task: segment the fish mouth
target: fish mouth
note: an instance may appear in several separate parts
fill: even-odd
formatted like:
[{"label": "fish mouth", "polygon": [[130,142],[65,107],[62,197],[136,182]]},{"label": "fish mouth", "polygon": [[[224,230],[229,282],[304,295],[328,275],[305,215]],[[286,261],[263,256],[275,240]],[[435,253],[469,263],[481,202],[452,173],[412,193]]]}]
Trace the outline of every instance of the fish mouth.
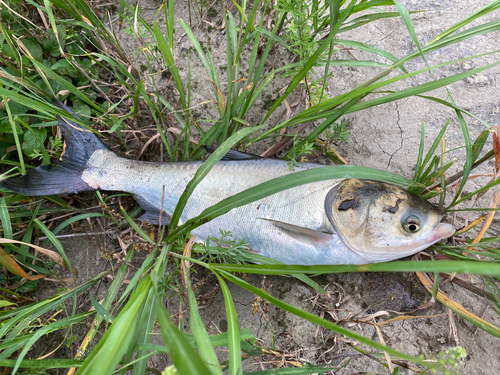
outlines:
[{"label": "fish mouth", "polygon": [[435,243],[440,240],[451,237],[452,236],[456,233],[456,229],[453,225],[446,223],[439,223],[434,230],[430,240],[429,242],[429,246]]},{"label": "fish mouth", "polygon": [[448,238],[452,236],[456,233],[456,229],[453,225],[446,223],[438,223],[432,232],[432,235],[427,238],[417,242],[413,243],[411,249],[404,249],[404,247],[401,248],[399,253],[402,257],[411,255],[416,253],[429,247],[439,241]]},{"label": "fish mouth", "polygon": [[378,252],[370,253],[365,252],[361,253],[347,245],[350,249],[367,259],[379,261],[388,261],[401,258],[412,255],[429,247],[439,241],[451,237],[456,233],[456,229],[453,225],[446,223],[438,223],[430,236],[422,240],[413,242],[409,244],[397,247],[397,251],[393,252],[386,252],[382,251]]}]

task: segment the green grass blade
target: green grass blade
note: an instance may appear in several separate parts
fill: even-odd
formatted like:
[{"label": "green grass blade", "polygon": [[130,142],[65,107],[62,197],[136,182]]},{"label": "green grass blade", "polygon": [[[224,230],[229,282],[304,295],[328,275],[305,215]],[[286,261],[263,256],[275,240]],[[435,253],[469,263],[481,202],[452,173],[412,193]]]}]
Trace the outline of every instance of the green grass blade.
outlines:
[{"label": "green grass blade", "polygon": [[[14,43],[12,39],[12,35],[8,29],[5,26],[3,22],[0,22],[0,31],[8,45],[11,52],[11,54],[13,58],[16,62],[18,67],[21,67],[21,70],[23,65],[21,60],[21,56],[17,49],[15,47]],[[20,74],[16,67],[16,72],[19,76]]]},{"label": "green grass blade", "polygon": [[454,204],[459,198],[466,183],[470,173],[472,166],[473,162],[472,157],[472,145],[467,125],[461,112],[457,110],[456,112],[461,128],[464,139],[466,152],[466,158],[463,171],[463,175],[462,180],[459,187],[456,192],[455,196],[450,206],[453,206]]},{"label": "green grass blade", "polygon": [[13,234],[12,227],[7,205],[6,202],[5,197],[4,195],[0,201],[0,222],[2,225],[2,237],[6,239],[13,239]]},{"label": "green grass blade", "polygon": [[[255,253],[245,252],[244,257],[245,262],[255,263],[262,264],[277,264],[286,265],[281,262]],[[326,295],[327,293],[325,290],[310,278],[308,276],[304,275],[297,274],[292,276],[296,278],[317,291],[319,293]],[[203,247],[203,250],[198,251],[205,254],[207,248]],[[173,250],[180,252],[184,249],[182,248],[184,247]],[[198,252],[196,247],[192,251]]]},{"label": "green grass blade", "polygon": [[459,204],[466,200],[471,198],[480,193],[500,184],[500,179],[498,179],[486,185],[481,188],[476,190],[473,192],[450,204],[449,208],[450,208]]},{"label": "green grass blade", "polygon": [[339,66],[354,67],[380,67],[387,68],[391,65],[384,63],[367,60],[338,60],[332,59],[334,60],[318,60],[316,64],[320,66],[325,65]]},{"label": "green grass blade", "polygon": [[211,345],[210,338],[199,313],[197,301],[191,286],[191,282],[188,281],[189,284],[188,289],[188,296],[190,312],[190,328],[195,340],[200,358],[203,361],[210,371],[212,375],[222,375],[222,371],[215,352],[213,346]]},{"label": "green grass blade", "polygon": [[95,310],[99,315],[99,316],[105,320],[110,323],[113,323],[114,319],[115,319],[110,312],[106,309],[93,297],[91,293],[89,293],[89,298]]},{"label": "green grass blade", "polygon": [[[155,307],[154,303],[155,295],[153,287],[150,291],[144,304],[139,321],[140,321],[137,332],[137,340],[131,342],[131,344],[139,346],[150,344],[153,333],[154,325],[156,320]],[[141,375],[146,373],[147,363],[148,350],[140,349],[135,353],[135,358],[142,358],[135,363],[134,363],[132,375]],[[133,350],[130,350],[125,361],[126,364],[133,358],[134,354]]]},{"label": "green grass blade", "polygon": [[61,319],[53,323],[51,323],[38,329],[26,344],[25,346],[19,355],[16,363],[13,369],[12,374],[14,375],[17,371],[21,365],[24,358],[28,352],[37,341],[44,335],[51,331],[58,329],[78,323],[82,321],[87,317],[93,314],[93,312],[88,312],[80,314]]},{"label": "green grass blade", "polygon": [[[132,248],[127,254],[123,263],[122,263],[111,284],[102,303],[102,307],[107,311],[110,311],[112,304],[115,300],[121,288],[123,281],[128,273],[130,264],[129,262],[133,259],[134,255],[134,249]],[[81,358],[86,349],[86,345],[92,341],[99,330],[100,325],[104,317],[100,315],[96,315],[89,330],[76,355],[75,358]],[[119,306],[119,302],[115,305],[115,306]]]},{"label": "green grass blade", "polygon": [[[348,22],[350,24],[344,27],[339,30],[339,33],[354,29],[355,28],[368,24],[368,23],[382,19],[392,18],[396,17],[400,17],[400,12],[379,12],[367,14],[363,16],[358,17]],[[412,14],[424,12],[426,11],[413,11],[408,13]]]},{"label": "green grass blade", "polygon": [[194,176],[187,185],[177,204],[177,205],[171,218],[169,226],[170,230],[175,229],[182,213],[189,198],[196,187],[210,171],[213,167],[231,148],[234,144],[243,138],[253,133],[256,128],[248,128],[242,129],[230,137],[212,153],[206,161],[199,167]]},{"label": "green grass blade", "polygon": [[[181,104],[183,109],[186,110],[188,106],[186,101],[184,88],[177,67],[176,67],[171,47],[171,45],[169,46],[156,20],[155,19],[153,26],[153,33],[155,37],[161,52],[165,60],[167,66],[175,82],[178,93],[179,92]],[[170,40],[168,41],[171,43],[173,42]]]},{"label": "green grass blade", "polygon": [[427,67],[429,67],[429,65],[419,41],[412,22],[411,19],[410,14],[404,5],[395,0],[394,2],[405,25],[409,34],[411,37]]},{"label": "green grass blade", "polygon": [[[424,169],[429,161],[434,155],[435,151],[439,145],[444,134],[450,122],[450,119],[449,119],[436,137],[433,143],[427,153],[425,158],[420,167],[417,174],[417,177],[420,177],[423,172]],[[421,180],[416,180],[419,181]]]},{"label": "green grass blade", "polygon": [[[209,336],[211,345],[214,347],[220,346],[227,347],[229,346],[229,339],[228,332],[212,335]],[[253,333],[249,329],[241,328],[238,334],[241,342],[247,340],[248,340],[254,343],[257,341]],[[196,343],[192,334],[188,333],[184,333],[184,335],[190,344],[196,349]]]},{"label": "green grass blade", "polygon": [[[448,62],[406,74],[394,77],[381,82],[376,82],[382,77],[392,72],[398,66],[395,65],[384,72],[366,82],[350,92],[324,101],[315,105],[310,108],[303,111],[287,122],[279,125],[260,136],[257,140],[264,138],[268,134],[281,129],[286,124],[292,125],[308,121],[313,121],[327,117],[330,109],[335,107],[357,96],[367,94],[375,90],[393,83],[399,81],[419,75],[430,70],[450,65],[462,61],[469,60],[471,58],[460,59]],[[430,100],[434,100],[445,105],[447,105],[455,109],[458,108],[445,101],[436,98],[421,96]],[[479,121],[483,121],[471,113],[463,111]],[[473,57],[480,57],[480,54]]]},{"label": "green grass blade", "polygon": [[[202,48],[196,37],[192,31],[187,24],[183,20],[178,20],[196,51],[203,65],[208,76],[216,85],[218,87],[220,87],[217,74],[214,66],[211,65],[209,61],[208,61]],[[215,94],[217,98],[217,91]]]},{"label": "green grass blade", "polygon": [[243,373],[241,359],[241,352],[239,332],[238,321],[233,299],[229,290],[223,278],[216,272],[215,274],[219,281],[224,297],[228,326],[229,354],[229,375],[238,375]]},{"label": "green grass blade", "polygon": [[471,22],[491,12],[500,8],[500,0],[496,0],[475,12],[470,16],[456,24],[437,36],[432,40],[428,44],[430,45],[447,37]]},{"label": "green grass blade", "polygon": [[[133,98],[133,106],[131,111],[133,116],[136,116],[138,112],[139,108],[139,97],[145,81],[144,79],[145,78],[141,79],[135,90],[135,92]],[[112,126],[114,127],[110,130],[113,131],[118,128],[116,126]]]},{"label": "green grass blade", "polygon": [[69,259],[66,254],[62,245],[58,239],[55,236],[39,219],[35,219],[33,222],[45,235],[50,242],[51,242],[61,255],[67,265],[72,277],[74,283],[76,283],[76,277],[77,277],[74,273],[73,268]]},{"label": "green grass blade", "polygon": [[[10,91],[6,91],[4,96],[0,91],[0,95],[2,95],[2,102],[5,103],[5,106],[8,116],[14,138],[19,159],[20,162],[21,172],[24,176],[26,173],[26,169],[24,163],[24,158],[22,153],[22,149],[21,145],[17,131],[17,126],[16,128],[15,120],[13,119],[9,104],[7,98],[12,99],[11,95],[9,95]],[[1,87],[0,88],[3,91]]]},{"label": "green grass blade", "polygon": [[473,163],[477,160],[481,153],[487,141],[489,135],[489,131],[488,130],[484,130],[477,138],[472,146],[472,161]]},{"label": "green grass blade", "polygon": [[491,126],[486,122],[479,117],[468,111],[462,108],[457,106],[453,103],[448,102],[442,99],[441,99],[434,97],[422,95],[415,95],[418,97],[433,101],[446,106],[453,109],[457,112],[463,113],[483,124],[483,125],[489,129]]},{"label": "green grass blade", "polygon": [[475,74],[500,64],[500,62],[494,62],[496,63],[489,64],[485,66],[447,77],[426,83],[413,87],[389,94],[379,98],[366,101],[353,105],[346,113],[352,113],[375,106],[405,98],[440,88],[461,80],[473,74]]},{"label": "green grass blade", "polygon": [[[76,222],[90,218],[101,217],[108,217],[110,216],[102,213],[86,213],[84,214],[80,214],[66,220],[57,226],[52,232],[55,235],[68,226]],[[43,246],[44,248],[49,241],[48,239],[43,243],[42,248]]]},{"label": "green grass blade", "polygon": [[135,274],[125,290],[120,297],[117,303],[118,305],[122,303],[134,289],[141,279],[152,265],[155,258],[158,250],[156,245],[151,252],[146,258],[143,262],[140,267]]},{"label": "green grass blade", "polygon": [[416,164],[415,169],[415,171],[413,179],[415,181],[417,181],[419,176],[419,172],[421,168],[425,142],[425,127],[424,122],[422,122],[421,127],[421,136],[418,155]]},{"label": "green grass blade", "polygon": [[2,87],[0,87],[0,95],[10,97],[8,98],[18,103],[49,116],[53,118],[54,115],[58,115],[66,118],[82,126],[91,131],[96,132],[92,129],[79,119],[72,116],[65,111],[52,105],[47,104],[43,101],[38,99],[38,100],[31,99],[23,95],[13,92]]},{"label": "green grass blade", "polygon": [[165,346],[177,370],[178,374],[203,375],[212,375],[206,366],[196,354],[180,331],[172,324],[168,312],[161,302],[161,300],[157,295],[155,300],[157,319],[160,324],[161,332]]},{"label": "green grass blade", "polygon": [[485,320],[471,313],[455,301],[451,300],[445,295],[444,295],[438,291],[436,297],[437,300],[452,311],[459,315],[464,319],[475,325],[475,326],[496,337],[500,339],[500,327]]},{"label": "green grass blade", "polygon": [[464,261],[448,260],[441,260],[437,261],[395,261],[383,263],[377,263],[362,265],[324,265],[306,266],[284,265],[233,265],[211,264],[210,268],[216,271],[221,271],[245,273],[256,274],[281,275],[310,274],[319,274],[354,272],[432,272],[458,273],[500,276],[500,268],[499,264],[485,261],[473,260]]},{"label": "green grass blade", "polygon": [[138,314],[141,309],[152,286],[151,281],[149,277],[145,277],[141,281],[127,304],[116,318],[114,322],[84,362],[77,372],[77,375],[83,375],[87,374],[92,375],[97,374],[108,375],[112,374],[119,363],[122,356],[126,351],[133,336],[137,325],[139,323]]},{"label": "green grass blade", "polygon": [[263,34],[276,43],[278,43],[282,46],[288,50],[291,50],[289,45],[287,43],[283,38],[281,38],[273,32],[268,30],[261,26],[259,26],[255,28],[259,33]]},{"label": "green grass blade", "polygon": [[120,207],[122,213],[129,224],[143,239],[153,245],[155,244],[155,241],[142,229],[137,225],[134,221],[127,213],[123,207]]},{"label": "green grass blade", "polygon": [[[385,58],[389,60],[394,63],[396,63],[400,60],[393,55],[383,50],[365,43],[358,42],[354,41],[338,39],[333,39],[334,44],[342,45],[342,46],[354,48],[380,56]],[[407,73],[402,66],[400,68],[406,73]]]},{"label": "green grass blade", "polygon": [[[22,361],[19,367],[27,369],[42,369],[40,370],[53,369],[64,368],[79,367],[83,362],[79,360],[69,359],[28,359]],[[10,368],[15,366],[17,362],[16,360],[0,360],[0,367]]]},{"label": "green grass blade", "polygon": [[[5,337],[4,341],[8,342],[12,340],[33,320],[51,310],[56,308],[67,299],[72,298],[77,294],[89,288],[110,272],[106,271],[98,275],[84,283],[62,294],[51,297],[34,304],[12,310],[0,311],[0,320],[4,321],[0,329],[0,337]],[[0,359],[5,359],[7,358],[2,358],[0,353]],[[7,337],[5,336],[9,333]]]},{"label": "green grass blade", "polygon": [[[454,45],[462,41],[485,34],[500,30],[500,21],[496,20],[496,21],[489,22],[463,31],[445,38],[436,40],[433,44],[429,43],[422,49],[424,53],[426,53],[440,49],[441,49],[447,46]],[[403,64],[419,56],[421,51],[416,52],[411,54],[400,60],[399,64]]]},{"label": "green grass blade", "polygon": [[332,114],[328,117],[318,126],[302,141],[288,152],[286,155],[286,158],[292,158],[295,151],[295,149],[299,149],[307,142],[312,142],[327,129],[333,124],[343,115],[351,108],[356,105],[356,104],[361,98],[362,96],[352,99],[341,107],[332,111]]},{"label": "green grass blade", "polygon": [[[173,43],[174,25],[174,0],[169,0],[168,3],[168,8],[166,6],[164,10],[165,12],[165,16],[167,31],[168,36],[169,40],[169,46],[172,51],[173,47]],[[167,10],[168,9],[168,13]]]},{"label": "green grass blade", "polygon": [[[102,108],[98,106],[95,102],[89,99],[88,96],[67,80],[63,78],[56,73],[51,69],[43,64],[31,58],[30,59],[34,66],[45,74],[49,77],[58,82],[63,87],[75,95],[81,100],[87,104],[95,109],[98,113],[102,113]],[[69,61],[72,65],[74,64]]]}]

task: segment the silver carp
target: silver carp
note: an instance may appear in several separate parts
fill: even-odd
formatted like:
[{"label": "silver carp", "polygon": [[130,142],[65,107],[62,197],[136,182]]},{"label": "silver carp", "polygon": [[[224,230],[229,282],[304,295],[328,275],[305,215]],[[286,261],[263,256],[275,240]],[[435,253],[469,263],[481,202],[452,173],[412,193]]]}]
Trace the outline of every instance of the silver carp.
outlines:
[{"label": "silver carp", "polygon": [[[344,179],[315,182],[286,190],[232,210],[192,230],[197,242],[205,242],[209,236],[216,236],[220,229],[232,232],[233,237],[247,242],[252,251],[287,264],[304,265],[335,264],[364,264],[388,261],[411,255],[455,233],[453,225],[440,222],[442,214],[437,208],[423,199],[395,185],[373,180]],[[42,166],[29,170],[26,175],[6,180],[1,183],[3,187],[25,195],[39,196],[99,190],[121,191],[131,193],[146,212],[140,219],[158,225],[161,211],[161,224],[167,224],[182,193],[202,163],[201,161],[160,163],[134,161],[120,157],[111,151],[90,131],[67,119],[57,118],[67,145],[63,161],[56,161],[54,166]],[[239,160],[225,160],[218,162],[196,188],[190,197],[180,219],[180,223],[197,216],[204,210],[226,198],[271,179],[292,173],[286,162],[281,160],[248,158],[244,153],[232,152]],[[322,167],[316,164],[301,163],[294,171]],[[59,102],[58,106],[73,114],[69,108]]]}]

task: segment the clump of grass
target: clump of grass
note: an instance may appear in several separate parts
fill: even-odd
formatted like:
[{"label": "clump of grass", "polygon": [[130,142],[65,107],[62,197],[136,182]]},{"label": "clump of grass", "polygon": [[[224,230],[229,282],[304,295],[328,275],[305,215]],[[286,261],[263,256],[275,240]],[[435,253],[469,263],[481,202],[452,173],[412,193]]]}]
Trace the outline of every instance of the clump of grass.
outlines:
[{"label": "clump of grass", "polygon": [[[51,98],[69,99],[83,120],[93,117],[110,128],[111,140],[122,145],[125,132],[145,103],[158,131],[157,136],[171,161],[201,158],[207,146],[218,144],[218,150],[209,156],[187,187],[170,221],[168,235],[161,229],[157,235],[133,221],[140,209],[115,209],[98,193],[99,211],[88,212],[71,206],[61,197],[45,197],[36,201],[1,190],[0,216],[4,248],[0,258],[10,271],[31,279],[30,270],[55,277],[54,266],[29,251],[29,245],[43,233],[59,253],[50,254],[72,275],[65,282],[75,284],[77,274],[57,237],[59,231],[83,220],[103,218],[120,230],[126,227],[133,234],[131,242],[122,246],[123,259],[101,303],[89,296],[93,309],[83,312],[76,307],[88,298],[83,293],[97,283],[104,273],[40,302],[29,303],[23,295],[25,290],[0,287],[3,294],[0,333],[0,366],[12,368],[14,374],[21,368],[41,369],[64,368],[78,369],[78,374],[110,374],[118,371],[145,374],[150,356],[167,353],[175,366],[165,370],[182,374],[220,374],[227,368],[230,374],[243,374],[242,351],[248,356],[263,354],[252,333],[240,328],[228,281],[289,313],[368,346],[376,354],[384,353],[415,363],[425,370],[448,372],[463,358],[464,352],[457,348],[430,361],[402,353],[328,320],[284,302],[241,278],[238,274],[292,275],[324,294],[324,290],[305,275],[346,272],[416,272],[433,297],[488,333],[500,337],[500,328],[470,313],[439,291],[438,276],[433,281],[425,274],[464,273],[480,274],[488,288],[487,296],[495,310],[500,313],[498,285],[498,239],[485,237],[483,230],[474,240],[433,247],[447,260],[414,262],[396,262],[358,266],[287,266],[245,251],[243,239],[234,239],[224,232],[205,248],[184,248],[185,237],[195,226],[240,206],[291,187],[323,179],[350,177],[380,179],[406,186],[425,197],[439,196],[441,206],[449,211],[466,200],[487,191],[497,193],[498,179],[464,197],[460,197],[473,167],[494,156],[500,161],[500,144],[480,159],[490,128],[472,142],[463,115],[472,116],[452,102],[428,96],[424,97],[455,109],[463,134],[467,160],[451,204],[445,208],[445,194],[454,177],[445,177],[451,165],[442,143],[447,124],[424,155],[424,130],[413,181],[395,175],[360,167],[344,166],[299,172],[277,182],[272,180],[231,197],[204,211],[200,216],[179,225],[180,215],[195,188],[229,149],[237,145],[244,148],[263,140],[277,139],[269,154],[285,153],[292,165],[301,154],[318,150],[338,163],[340,159],[330,147],[335,140],[349,138],[343,115],[444,87],[495,65],[495,63],[398,91],[383,91],[387,86],[465,59],[408,72],[403,65],[431,52],[498,29],[499,20],[464,29],[471,23],[500,7],[497,0],[446,30],[422,47],[419,42],[407,10],[397,3],[397,12],[384,10],[384,2],[332,1],[280,1],[274,10],[269,2],[237,3],[235,14],[221,8],[220,14],[225,23],[227,69],[221,77],[209,50],[202,47],[193,30],[193,22],[178,21],[202,64],[209,81],[218,117],[205,132],[193,116],[190,70],[187,83],[181,79],[174,49],[174,1],[170,0],[158,9],[164,12],[165,25],[155,19],[152,26],[141,17],[140,10],[122,2],[119,17],[126,20],[142,46],[152,89],[145,90],[145,78],[127,59],[114,32],[106,26],[107,15],[98,13],[82,0],[52,0],[2,8],[0,55],[0,94],[4,102],[0,110],[0,163],[3,178],[25,173],[35,159],[42,158],[44,165],[61,153],[61,145],[54,128],[54,114],[62,114],[50,104]],[[401,17],[419,50],[400,59],[368,44],[338,39],[340,33],[388,17]],[[220,335],[209,335],[201,319],[191,281],[192,266],[213,273],[219,281],[226,308],[228,331]],[[89,316],[94,319],[74,358],[26,359],[29,351],[45,335],[82,324]],[[330,65],[385,67],[355,89],[331,98],[325,94]],[[274,79],[283,71],[290,80],[286,89],[255,124],[250,125],[247,116]],[[185,333],[184,319],[174,325],[162,301],[173,293],[181,295],[190,307],[189,334]],[[288,118],[276,112],[294,90],[307,84],[310,98],[306,109]],[[333,60],[336,45],[360,49],[385,59],[387,63]],[[266,71],[266,60],[272,48],[281,45],[297,55],[297,62]],[[165,99],[156,84],[157,69],[168,69],[179,100],[174,102]],[[146,248],[149,252],[122,292],[121,288],[137,249]],[[226,346],[229,350],[229,362],[220,364],[213,346]],[[328,366],[308,366],[294,373],[324,373],[333,369]],[[46,22],[48,33],[27,17],[36,10]],[[152,332],[158,325],[165,345],[151,345]],[[498,201],[492,200],[483,228],[490,226]],[[205,1],[195,3],[201,19],[208,5]],[[115,97],[109,88],[114,86],[126,93],[124,98]],[[310,75],[324,65],[325,71],[318,81]],[[51,314],[68,300],[64,315]],[[49,214],[59,218],[57,227],[51,227]],[[272,14],[271,31],[263,22]],[[251,50],[246,64],[241,64],[246,50]],[[39,325],[45,313],[54,317]],[[93,340],[98,332],[103,333],[94,347]],[[172,120],[177,130],[167,131]],[[318,124],[313,131],[307,128],[310,123]],[[273,125],[268,120],[273,116],[279,119]],[[111,323],[99,331],[103,321]],[[387,78],[395,70],[399,75]]]}]

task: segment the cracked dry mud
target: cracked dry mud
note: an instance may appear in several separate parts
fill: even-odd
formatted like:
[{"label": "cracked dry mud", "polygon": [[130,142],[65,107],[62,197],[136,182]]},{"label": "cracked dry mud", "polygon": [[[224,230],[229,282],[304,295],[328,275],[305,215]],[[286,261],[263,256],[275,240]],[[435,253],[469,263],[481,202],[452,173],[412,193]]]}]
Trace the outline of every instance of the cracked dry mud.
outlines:
[{"label": "cracked dry mud", "polygon": [[[382,168],[411,178],[419,148],[421,123],[425,124],[426,150],[449,118],[451,122],[445,137],[447,150],[462,146],[463,139],[459,124],[453,110],[421,98],[409,98],[345,116],[350,121],[351,141],[338,146],[338,151],[351,164]],[[429,294],[412,273],[386,274],[382,273],[368,274],[353,273],[320,276],[313,279],[331,293],[331,299],[326,300],[309,287],[292,278],[249,275],[246,280],[286,302],[329,319],[343,319],[352,314],[368,315],[380,311],[410,312],[430,300]],[[316,363],[348,364],[336,373],[340,375],[370,372],[387,374],[388,370],[373,360],[358,353],[332,333],[264,302],[245,290],[230,284],[241,328],[249,328],[265,347],[275,349],[279,355],[261,356],[260,363],[252,358],[244,362],[245,371],[255,371],[265,368],[274,368],[292,359]],[[381,327],[386,345],[413,355],[436,355],[441,351],[459,344],[465,348],[468,354],[461,372],[468,375],[500,373],[500,340],[478,329],[458,316],[453,317],[457,330],[455,339],[450,330],[450,316],[447,309],[437,303],[415,314],[429,317],[392,323]],[[448,88],[457,104],[493,125],[500,125],[499,69],[497,67],[452,85]],[[488,3],[484,1],[471,2],[464,0],[448,1],[416,0],[402,2],[411,10],[428,10],[412,16],[416,31],[423,44],[441,31]],[[368,43],[402,57],[416,49],[402,22],[397,18],[374,23],[347,33],[341,37]],[[201,315],[211,333],[225,332],[227,325],[222,294],[217,292],[217,279],[209,276],[196,292],[200,302],[207,293],[216,293],[201,305]],[[69,257],[80,272],[80,283],[110,266],[103,260],[96,266],[96,246],[89,240],[79,238],[62,241]],[[428,54],[430,65],[492,50],[493,43],[499,46],[500,32]],[[442,291],[473,313],[497,324],[500,320],[482,299],[452,284],[442,283]],[[329,87],[331,97],[360,84],[379,71],[372,69],[334,67],[334,77]],[[211,40],[211,52],[216,63],[221,62],[220,72],[225,78],[225,36],[193,17],[193,28],[200,41]],[[493,62],[498,56],[486,56],[480,59],[446,67],[429,75],[417,76],[411,84],[417,84]],[[209,99],[207,78],[197,57],[192,55],[193,106]],[[138,43],[129,35],[121,33],[120,38],[135,66],[139,67],[144,63],[137,51]],[[177,24],[175,38],[178,42],[175,52],[177,60],[182,62],[190,43]],[[365,324],[349,324],[349,328],[374,340],[380,340],[374,328]],[[271,53],[272,63],[278,66],[290,62],[292,55],[278,48]],[[152,23],[159,2],[143,2],[142,16]],[[337,58],[373,58],[362,52],[339,50]],[[473,140],[484,129],[483,125],[469,118],[467,122]],[[176,1],[176,18],[187,20],[187,2]],[[268,98],[275,98],[287,82],[279,80],[269,88]],[[218,118],[215,109],[199,107],[198,113],[204,119]],[[165,357],[157,356],[151,359],[151,367],[163,369],[167,363]],[[451,152],[450,158],[456,158],[458,167],[465,160],[461,149]],[[426,67],[423,60],[411,61],[407,68],[413,70]],[[173,314],[179,310],[178,300],[168,300],[168,308]],[[259,102],[246,121],[257,120],[260,115]],[[250,152],[263,152],[270,145],[262,143]],[[431,95],[446,99],[446,90],[438,90]],[[471,183],[467,190],[476,189],[480,181]],[[187,69],[181,67],[182,78],[187,80]],[[218,350],[221,358],[228,358],[225,350]],[[159,86],[166,85],[167,79],[160,79]],[[483,170],[492,171],[492,162]],[[498,220],[492,226],[498,233]],[[463,218],[458,218],[457,227],[461,226]],[[99,244],[109,240],[98,237]],[[403,374],[412,372],[402,368]],[[395,84],[392,89],[403,89]]]}]

